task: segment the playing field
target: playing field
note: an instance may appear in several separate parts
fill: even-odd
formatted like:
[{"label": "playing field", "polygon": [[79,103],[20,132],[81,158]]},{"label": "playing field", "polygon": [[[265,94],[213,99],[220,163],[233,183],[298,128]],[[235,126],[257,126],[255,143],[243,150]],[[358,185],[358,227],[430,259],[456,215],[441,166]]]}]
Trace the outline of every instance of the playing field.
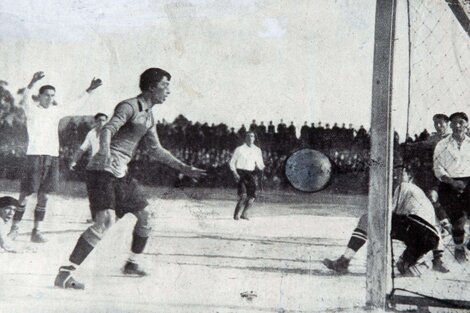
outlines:
[{"label": "playing field", "polygon": [[[366,200],[365,196],[344,196],[328,194],[267,193],[262,195],[254,210],[250,221],[234,221],[232,217],[235,195],[234,191],[155,189],[148,188],[155,214],[154,232],[147,248],[143,264],[152,275],[144,278],[125,277],[119,272],[129,252],[134,216],[127,216],[119,221],[77,272],[77,279],[86,283],[86,291],[63,290],[52,287],[58,267],[66,261],[80,233],[90,225],[84,222],[89,216],[87,198],[56,195],[51,197],[44,230],[49,239],[48,243],[41,245],[29,243],[32,219],[31,203],[21,230],[20,243],[27,251],[20,254],[0,253],[0,312],[362,312],[365,302],[365,249],[361,250],[352,262],[349,275],[338,276],[323,267],[320,261],[326,257],[335,258],[341,254],[359,215],[363,212]],[[426,281],[435,284],[437,278],[433,276]],[[252,293],[252,297],[241,297],[244,292]],[[8,190],[5,194],[17,195]]]}]

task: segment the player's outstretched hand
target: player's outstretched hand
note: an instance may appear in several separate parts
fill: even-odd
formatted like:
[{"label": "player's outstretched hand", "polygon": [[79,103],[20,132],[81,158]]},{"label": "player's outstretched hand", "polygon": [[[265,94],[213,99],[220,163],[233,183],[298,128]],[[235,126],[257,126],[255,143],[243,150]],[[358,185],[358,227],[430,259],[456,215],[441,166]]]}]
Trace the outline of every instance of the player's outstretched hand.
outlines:
[{"label": "player's outstretched hand", "polygon": [[86,91],[89,92],[93,91],[94,90],[102,85],[102,80],[98,78],[99,79],[93,78],[91,82],[89,87],[88,87]]},{"label": "player's outstretched hand", "polygon": [[38,81],[45,77],[45,76],[44,72],[40,71],[39,71],[35,73],[28,86],[29,89],[31,89],[37,81]]},{"label": "player's outstretched hand", "polygon": [[31,83],[34,83],[40,80],[45,77],[45,75],[43,71],[40,71],[36,72],[33,76],[32,81],[31,79]]},{"label": "player's outstretched hand", "polygon": [[183,174],[192,178],[198,179],[199,178],[206,176],[207,174],[205,170],[197,168],[192,166],[188,166],[183,172]]}]

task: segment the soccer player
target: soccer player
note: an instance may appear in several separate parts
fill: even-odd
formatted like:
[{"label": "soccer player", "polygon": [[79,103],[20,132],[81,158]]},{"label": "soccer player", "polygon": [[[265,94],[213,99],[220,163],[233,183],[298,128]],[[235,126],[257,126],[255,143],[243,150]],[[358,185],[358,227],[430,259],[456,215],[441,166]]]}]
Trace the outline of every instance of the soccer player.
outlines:
[{"label": "soccer player", "polygon": [[16,252],[16,248],[11,245],[4,229],[5,225],[11,220],[13,216],[15,211],[19,206],[19,202],[15,199],[6,195],[5,197],[0,197],[0,248],[7,252],[14,253]]},{"label": "soccer player", "polygon": [[445,138],[449,135],[448,130],[449,122],[449,118],[447,115],[443,114],[434,114],[433,119],[434,125],[436,132],[432,133],[427,141],[432,143],[435,145],[441,140]]},{"label": "soccer player", "polygon": [[[428,187],[424,189],[426,189],[428,196],[433,204],[435,208],[436,215],[440,223],[442,228],[446,229],[451,234],[451,226],[446,213],[442,206],[439,202],[438,193],[439,180],[435,176],[432,169],[433,165],[432,166],[433,161],[431,159],[431,166],[427,166],[423,172],[426,172],[425,176],[428,177],[428,172],[432,172],[432,176],[424,180],[428,180],[423,187]],[[449,121],[449,117],[444,114],[434,114],[433,119],[434,125],[436,132],[431,134],[430,138],[425,142],[431,147],[432,155],[437,144],[437,143],[449,136],[448,129]]]},{"label": "soccer player", "polygon": [[133,232],[130,256],[123,269],[124,274],[143,276],[147,274],[138,264],[138,260],[144,250],[151,231],[151,219],[152,213],[148,206],[146,196],[138,185],[137,181],[128,174],[128,164],[131,160],[140,141],[145,137],[149,149],[159,161],[179,171],[183,174],[193,178],[198,178],[205,175],[204,171],[183,163],[177,159],[168,151],[161,146],[157,133],[155,120],[152,111],[153,105],[162,104],[170,93],[169,87],[171,76],[168,72],[158,68],[149,68],[140,75],[140,85],[141,93],[136,97],[120,102],[116,107],[113,115],[110,120],[103,128],[100,135],[100,150],[93,158],[88,168],[92,176],[90,189],[92,193],[89,198],[92,206],[95,210],[95,217],[94,224],[84,231],[78,240],[69,258],[70,264],[61,267],[55,281],[55,286],[63,288],[84,289],[84,285],[73,278],[72,274],[93,250],[113,223],[112,210],[119,218],[128,213],[135,215],[137,219]]},{"label": "soccer player", "polygon": [[25,111],[28,135],[28,145],[26,155],[26,161],[21,181],[19,200],[20,206],[15,213],[9,236],[13,241],[19,234],[19,224],[23,217],[28,199],[33,193],[37,193],[37,202],[34,214],[34,227],[31,236],[31,241],[37,243],[47,242],[40,230],[40,226],[45,216],[48,194],[56,190],[59,177],[59,143],[58,126],[61,118],[76,111],[81,107],[77,105],[85,102],[91,92],[102,84],[101,79],[93,79],[85,94],[81,95],[78,100],[79,103],[74,103],[75,107],[63,107],[55,102],[55,87],[47,84],[39,88],[39,95],[31,97],[31,92],[36,82],[40,80],[45,76],[43,72],[36,72],[23,94],[22,105]]},{"label": "soccer player", "polygon": [[263,171],[265,167],[263,160],[261,149],[255,145],[255,141],[256,137],[254,132],[250,131],[246,135],[244,144],[236,148],[232,157],[229,163],[230,168],[238,184],[238,194],[239,198],[234,213],[234,219],[238,221],[240,217],[243,219],[248,220],[249,218],[247,214],[248,211],[255,201],[257,185],[256,180],[256,171]]},{"label": "soccer player", "polygon": [[[392,238],[399,240],[404,242],[406,246],[405,250],[397,263],[397,268],[401,274],[414,276],[419,275],[415,266],[418,260],[429,251],[437,248],[441,236],[434,226],[435,220],[435,215],[433,206],[425,194],[419,187],[412,183],[412,177],[407,169],[402,168],[395,172],[395,176],[400,183],[395,190],[393,200],[392,225]],[[323,263],[326,267],[342,274],[347,272],[350,261],[367,240],[367,226],[368,218],[366,213],[360,218],[357,226],[352,233],[345,252],[336,260],[325,259]],[[445,267],[442,271],[443,266],[441,257],[434,255],[433,264],[433,270],[441,272],[449,272]]]},{"label": "soccer player", "polygon": [[[460,263],[467,261],[464,244],[465,234],[464,227],[467,219],[465,215],[470,213],[470,138],[467,134],[468,118],[464,112],[455,112],[449,118],[452,131],[451,135],[439,141],[435,148],[433,158],[433,164],[434,174],[440,182],[438,191],[438,195],[440,203],[444,208],[452,225],[452,235],[455,245],[454,257]],[[470,243],[466,245],[470,249]]]},{"label": "soccer player", "polygon": [[[90,151],[90,160],[89,165],[90,165],[92,157],[95,156],[98,151],[100,146],[100,142],[99,142],[101,131],[108,119],[107,115],[103,113],[99,113],[94,116],[95,127],[90,130],[87,134],[85,139],[80,147],[74,155],[71,162],[69,166],[70,170],[75,170],[76,165],[78,160],[88,151]],[[87,192],[89,197],[94,195],[92,189],[94,176],[92,172],[87,171],[86,180]],[[95,201],[90,200],[90,210],[92,218],[86,221],[90,223],[94,221],[95,215],[95,209],[92,205]]]}]

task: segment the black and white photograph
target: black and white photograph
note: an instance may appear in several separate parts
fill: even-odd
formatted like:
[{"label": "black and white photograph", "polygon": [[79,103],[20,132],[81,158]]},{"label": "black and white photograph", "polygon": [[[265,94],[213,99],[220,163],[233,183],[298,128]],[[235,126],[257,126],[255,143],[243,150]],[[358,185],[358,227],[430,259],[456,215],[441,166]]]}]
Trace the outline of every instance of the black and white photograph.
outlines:
[{"label": "black and white photograph", "polygon": [[470,312],[470,0],[124,0],[24,1],[5,0],[0,3],[0,275],[0,312],[180,313],[435,312]]}]

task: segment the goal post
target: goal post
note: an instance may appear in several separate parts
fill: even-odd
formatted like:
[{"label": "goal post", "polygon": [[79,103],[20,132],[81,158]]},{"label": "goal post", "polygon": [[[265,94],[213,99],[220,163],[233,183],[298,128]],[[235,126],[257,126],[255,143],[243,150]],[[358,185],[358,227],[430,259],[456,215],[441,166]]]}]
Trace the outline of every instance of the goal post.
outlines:
[{"label": "goal post", "polygon": [[396,0],[376,0],[376,6],[373,69],[371,116],[371,137],[369,195],[368,202],[368,229],[366,297],[366,304],[371,307],[385,309],[387,302],[387,295],[390,277],[389,254],[390,244],[390,219],[392,192],[393,142],[392,119],[392,78],[396,4]]}]

